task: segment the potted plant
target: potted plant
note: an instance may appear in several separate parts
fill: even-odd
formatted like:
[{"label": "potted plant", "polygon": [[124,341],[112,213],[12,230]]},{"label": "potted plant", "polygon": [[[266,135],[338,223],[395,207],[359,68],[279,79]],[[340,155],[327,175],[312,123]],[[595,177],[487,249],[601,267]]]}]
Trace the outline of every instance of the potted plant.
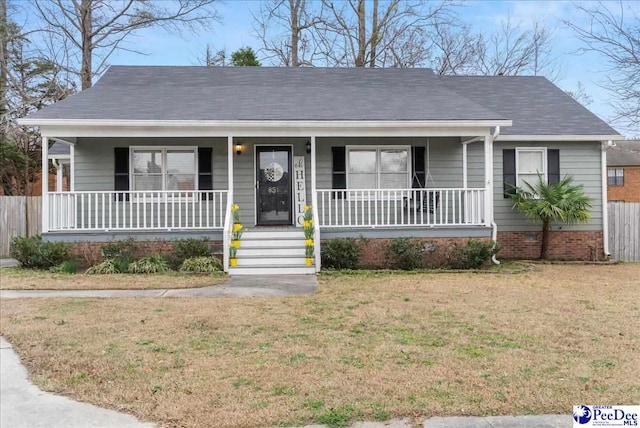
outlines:
[{"label": "potted plant", "polygon": [[310,266],[314,264],[314,231],[313,212],[311,206],[305,206],[304,209],[303,227],[305,239],[305,259],[306,265]]},{"label": "potted plant", "polygon": [[229,244],[229,264],[231,268],[237,266],[237,251],[240,246],[240,240],[245,229],[244,228],[241,222],[239,212],[239,206],[234,203],[231,207],[231,211],[233,215],[233,223],[232,228],[230,232],[231,236],[231,240]]}]

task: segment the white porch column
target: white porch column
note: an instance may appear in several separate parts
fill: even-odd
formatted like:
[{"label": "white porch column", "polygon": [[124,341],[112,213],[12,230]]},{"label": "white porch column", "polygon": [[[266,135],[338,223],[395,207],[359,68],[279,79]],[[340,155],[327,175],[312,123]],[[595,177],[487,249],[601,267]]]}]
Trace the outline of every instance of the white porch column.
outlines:
[{"label": "white porch column", "polygon": [[75,144],[71,144],[73,145],[70,145],[70,163],[69,172],[70,176],[69,189],[70,193],[75,191]]},{"label": "white porch column", "polygon": [[321,261],[320,234],[318,212],[318,206],[316,176],[316,136],[310,136],[311,152],[311,177],[312,205],[312,209],[314,220],[314,244],[315,242],[314,255],[315,259],[314,261],[316,272],[319,272],[321,268]]},{"label": "white porch column", "polygon": [[234,153],[233,146],[233,136],[228,136],[228,167],[228,197],[232,202],[234,173],[233,166],[234,162],[233,157]]},{"label": "white porch column", "polygon": [[601,144],[601,186],[602,190],[601,195],[602,200],[603,232],[603,252],[605,257],[610,257],[609,239],[608,198],[608,184],[607,161],[607,147],[612,146],[614,142],[610,141],[603,141]]},{"label": "white porch column", "polygon": [[468,157],[467,148],[468,144],[463,142],[462,147],[462,160],[463,176],[462,181],[463,189],[467,190],[468,184]]},{"label": "white porch column", "polygon": [[48,150],[49,138],[42,136],[41,141],[42,171],[41,175],[42,193],[41,191],[42,199],[42,219],[41,232],[45,233],[49,231],[49,209],[48,186],[48,167],[49,163],[48,154]]},{"label": "white porch column", "polygon": [[232,216],[231,209],[231,205],[233,202],[233,180],[234,176],[233,165],[233,157],[234,153],[233,146],[233,136],[227,136],[228,174],[228,179],[227,200],[223,230],[223,268],[225,272],[229,272],[229,261],[230,229],[232,228],[231,217]]},{"label": "white porch column", "polygon": [[485,217],[484,219],[486,227],[491,227],[491,223],[493,222],[493,139],[491,135],[486,135],[484,138],[484,149],[485,183],[485,196],[484,201],[485,205],[484,210]]}]

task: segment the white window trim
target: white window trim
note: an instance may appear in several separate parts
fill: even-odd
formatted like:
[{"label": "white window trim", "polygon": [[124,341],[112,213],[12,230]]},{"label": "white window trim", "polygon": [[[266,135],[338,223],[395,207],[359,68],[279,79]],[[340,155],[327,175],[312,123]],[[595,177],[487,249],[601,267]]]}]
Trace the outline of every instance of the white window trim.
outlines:
[{"label": "white window trim", "polygon": [[[607,170],[607,184],[608,186],[619,187],[623,187],[624,185],[624,168],[622,167],[608,167]],[[620,177],[622,180],[622,184],[617,184],[617,179]],[[610,178],[614,178],[614,184],[610,184],[609,181]],[[621,171],[621,175],[616,174],[619,171]],[[613,176],[610,175],[610,172],[613,172]]]},{"label": "white window trim", "polygon": [[[129,146],[129,188],[131,192],[169,192],[166,188],[166,168],[167,164],[166,159],[166,155],[167,151],[175,150],[182,151],[194,151],[194,189],[187,191],[172,191],[175,192],[198,192],[198,146],[150,146]],[[138,191],[134,189],[134,152],[137,151],[161,151],[162,155],[162,190],[146,191]]]},{"label": "white window trim", "polygon": [[[386,189],[380,189],[380,182],[382,174],[380,170],[380,154],[382,150],[406,150],[408,155],[407,158],[407,185],[406,189],[409,189],[411,185],[411,171],[412,159],[411,146],[409,145],[345,145],[346,153],[346,163],[345,167],[346,171],[346,190],[388,190]],[[360,150],[376,150],[376,181],[377,189],[350,189],[350,159],[351,151],[357,151]]]},{"label": "white window trim", "polygon": [[[516,186],[519,186],[520,180],[520,175],[529,175],[532,173],[520,173],[519,156],[520,152],[538,152],[542,153],[543,167],[544,171],[540,171],[541,176],[546,184],[548,181],[548,170],[547,147],[516,147],[516,157],[515,161],[516,167]],[[528,183],[532,185],[535,183]]]}]

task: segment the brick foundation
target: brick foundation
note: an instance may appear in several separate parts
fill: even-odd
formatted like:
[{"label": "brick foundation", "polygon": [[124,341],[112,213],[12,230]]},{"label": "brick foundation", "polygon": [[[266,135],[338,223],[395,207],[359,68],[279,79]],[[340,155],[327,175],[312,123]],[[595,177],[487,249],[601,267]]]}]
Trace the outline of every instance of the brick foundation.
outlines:
[{"label": "brick foundation", "polygon": [[[420,243],[424,249],[423,256],[425,267],[436,268],[443,267],[448,263],[450,247],[460,245],[465,246],[470,238],[414,238],[410,241]],[[359,263],[359,267],[365,269],[386,269],[390,267],[389,264],[387,249],[392,239],[386,238],[372,238],[361,241]],[[488,241],[490,239],[477,239]]]},{"label": "brick foundation", "polygon": [[[551,231],[549,239],[549,259],[592,261],[604,259],[603,246],[603,236],[602,231]],[[539,259],[542,232],[531,231],[527,232],[502,232],[498,231],[498,241],[501,247],[499,257],[519,259]]]},{"label": "brick foundation", "polygon": [[[112,243],[115,241],[106,241],[104,242],[78,242],[72,243],[71,250],[71,256],[79,261],[82,267],[88,267],[96,264],[100,262],[104,259],[101,249],[103,245]],[[151,255],[169,255],[172,251],[173,241],[154,240],[156,241],[135,241],[135,251],[133,257],[138,258]],[[223,245],[222,241],[208,241],[210,252],[215,255],[221,254]]]}]

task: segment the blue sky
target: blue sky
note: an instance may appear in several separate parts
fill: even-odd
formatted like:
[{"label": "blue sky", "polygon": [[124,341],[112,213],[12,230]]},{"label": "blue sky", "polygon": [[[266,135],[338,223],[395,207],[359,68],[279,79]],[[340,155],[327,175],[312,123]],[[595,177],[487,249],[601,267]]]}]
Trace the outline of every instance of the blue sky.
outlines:
[{"label": "blue sky", "polygon": [[[566,90],[575,90],[579,81],[583,84],[587,93],[594,101],[586,107],[607,121],[613,116],[609,95],[601,86],[609,71],[603,57],[592,53],[578,54],[579,42],[571,31],[562,24],[561,19],[570,20],[578,24],[585,24],[584,17],[577,11],[575,2],[563,1],[491,1],[469,0],[458,10],[462,18],[473,26],[474,31],[489,32],[500,26],[500,22],[509,18],[513,24],[520,24],[524,27],[530,26],[535,19],[553,31],[554,51],[562,70],[555,84]],[[116,52],[110,59],[109,64],[130,65],[197,65],[208,43],[215,50],[225,49],[229,53],[243,46],[251,46],[257,50],[261,47],[259,40],[254,36],[252,12],[256,13],[261,4],[261,0],[226,0],[216,6],[222,18],[221,22],[213,25],[210,31],[197,34],[185,33],[181,34],[169,33],[161,29],[147,29],[139,32],[129,41],[128,46],[143,51],[145,55],[124,51]],[[640,9],[640,1],[626,1],[624,6]],[[639,134],[640,130],[633,130],[633,134]],[[591,2],[579,2],[588,6]]]}]

